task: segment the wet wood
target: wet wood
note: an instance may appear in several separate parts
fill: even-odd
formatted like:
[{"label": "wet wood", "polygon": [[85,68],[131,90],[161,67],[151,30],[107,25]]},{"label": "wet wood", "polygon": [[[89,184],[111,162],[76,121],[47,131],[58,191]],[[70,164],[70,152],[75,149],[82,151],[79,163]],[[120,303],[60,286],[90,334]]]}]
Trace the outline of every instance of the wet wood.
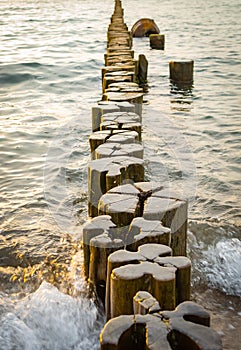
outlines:
[{"label": "wet wood", "polygon": [[98,205],[100,197],[105,193],[114,187],[127,181],[136,181],[136,179],[144,179],[144,164],[143,160],[139,158],[129,157],[115,157],[108,159],[102,159],[90,161],[88,165],[88,212],[90,217],[94,217],[98,215]]},{"label": "wet wood", "polygon": [[109,255],[119,249],[123,248],[124,244],[123,240],[120,238],[115,238],[115,235],[113,231],[107,229],[103,234],[93,237],[90,241],[90,251],[89,274],[89,281],[91,290],[96,290],[97,294],[102,300],[103,304],[105,301],[105,288],[107,272],[107,260]]},{"label": "wet wood", "polygon": [[161,34],[151,34],[149,37],[150,42],[150,46],[152,49],[163,50],[164,50],[165,46],[165,35]]},{"label": "wet wood", "polygon": [[183,62],[173,61],[169,62],[170,80],[175,84],[181,87],[185,87],[192,86],[193,82],[193,74],[194,62],[195,61],[192,60],[188,61],[181,61]]},{"label": "wet wood", "polygon": [[130,225],[132,220],[136,217],[142,216],[147,220],[161,221],[165,227],[169,227],[171,230],[171,247],[173,250],[173,255],[186,255],[187,223],[187,202],[184,198],[179,198],[178,194],[165,190],[158,183],[144,182],[145,183],[132,184],[115,187],[100,198],[99,205],[99,214],[106,214],[110,215],[117,226]]},{"label": "wet wood", "polygon": [[147,18],[141,18],[143,19],[139,19],[133,26],[131,30],[132,36],[135,37],[143,37],[148,36],[151,34],[159,34],[160,32],[160,31],[153,19]]},{"label": "wet wood", "polygon": [[83,225],[83,236],[82,240],[83,242],[84,264],[84,273],[87,280],[89,276],[90,249],[90,240],[95,237],[102,234],[108,230],[109,232],[112,228],[112,230],[116,228],[116,225],[111,221],[111,217],[107,215],[103,215],[89,220]]},{"label": "wet wood", "polygon": [[160,265],[161,266],[172,266],[176,268],[176,305],[177,305],[185,301],[190,300],[191,288],[191,261],[187,257],[181,256],[176,256],[174,257],[157,257],[154,261]]},{"label": "wet wood", "polygon": [[120,109],[117,104],[105,104],[101,105],[97,105],[92,107],[92,132],[100,130],[101,117],[103,114],[115,112],[119,112],[120,110]]},{"label": "wet wood", "polygon": [[94,152],[95,154],[95,159],[99,159],[108,158],[119,156],[128,156],[143,159],[143,147],[141,144],[135,143],[121,143],[113,142],[111,143],[105,143],[97,147]]},{"label": "wet wood", "polygon": [[133,264],[139,264],[140,262],[153,261],[159,257],[163,257],[171,255],[171,251],[170,247],[158,244],[146,244],[139,246],[137,252],[132,252],[125,250],[120,250],[110,255],[108,259],[107,270],[106,298],[105,308],[106,310],[106,318],[108,319],[112,317],[111,302],[112,297],[110,293],[111,287],[111,275],[113,270],[122,266]]},{"label": "wet wood", "polygon": [[133,219],[130,225],[126,238],[126,245],[128,250],[133,251],[137,251],[138,247],[143,244],[152,243],[161,244],[165,245],[170,246],[171,240],[171,230],[168,228],[163,226],[160,221],[154,220],[153,221],[144,219],[143,217],[138,217]]},{"label": "wet wood", "polygon": [[147,84],[148,66],[148,62],[145,56],[146,55],[140,54],[138,60],[138,68],[137,79],[139,84],[142,85]]},{"label": "wet wood", "polygon": [[194,350],[192,349],[203,350],[222,350],[222,344],[220,335],[215,331],[209,328],[210,324],[210,315],[204,308],[197,304],[193,302],[184,302],[177,306],[176,311],[168,312],[170,311],[161,312],[160,314],[164,321],[164,322],[168,322],[169,336],[168,338],[173,349],[177,343],[180,349]]},{"label": "wet wood", "polygon": [[171,310],[175,308],[175,273],[176,269],[173,267],[162,267],[155,263],[149,262],[141,262],[138,264],[131,264],[114,269],[112,272],[110,280],[110,309],[111,318],[124,314],[133,314],[133,298],[138,291],[144,290],[152,293],[159,303],[162,309]]},{"label": "wet wood", "polygon": [[139,314],[142,315],[150,314],[159,312],[161,309],[159,304],[157,300],[148,292],[144,291],[141,291],[137,292],[133,299],[133,310],[135,315]]},{"label": "wet wood", "polygon": [[132,350],[136,349],[163,350],[172,350],[167,339],[167,330],[166,325],[157,318],[150,315],[124,315],[108,321],[101,333],[100,340],[101,350]]},{"label": "wet wood", "polygon": [[135,131],[121,130],[113,130],[113,132],[110,130],[104,130],[102,131],[97,131],[91,134],[89,138],[90,147],[91,155],[91,159],[93,160],[95,156],[94,152],[97,147],[105,143],[105,142],[110,143],[134,143],[138,142],[139,138],[139,134]]},{"label": "wet wood", "polygon": [[183,349],[188,350],[222,350],[222,344],[220,335],[215,331],[209,328],[206,321],[210,319],[210,315],[199,305],[192,302],[186,302],[179,305],[175,311],[170,312],[166,311],[154,314],[140,315],[123,315],[110,320],[106,324],[100,335],[101,350],[130,350],[134,349],[165,350]]},{"label": "wet wood", "polygon": [[140,142],[141,140],[142,127],[141,120],[141,116],[135,113],[126,113],[120,112],[122,113],[108,113],[102,116],[101,119],[100,129],[103,130],[112,130],[114,133],[114,130],[125,130],[134,131],[138,133],[139,137],[138,138]]}]

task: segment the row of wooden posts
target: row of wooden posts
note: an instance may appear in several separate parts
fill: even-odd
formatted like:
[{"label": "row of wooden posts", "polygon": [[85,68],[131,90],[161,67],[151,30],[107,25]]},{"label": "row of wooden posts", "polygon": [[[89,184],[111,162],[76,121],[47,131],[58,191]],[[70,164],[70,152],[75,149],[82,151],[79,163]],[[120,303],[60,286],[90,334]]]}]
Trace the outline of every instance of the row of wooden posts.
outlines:
[{"label": "row of wooden posts", "polygon": [[92,133],[89,138],[91,154],[91,160],[88,165],[88,205],[89,219],[83,227],[84,273],[91,287],[102,301],[105,309],[107,323],[100,336],[101,350],[124,349],[200,349],[218,350],[222,348],[219,336],[210,327],[210,316],[202,307],[190,301],[191,262],[186,256],[187,222],[187,200],[170,191],[161,184],[145,181],[142,138],[142,104],[144,91],[140,85],[146,82],[148,63],[144,55],[139,55],[138,60],[134,60],[134,53],[132,49],[132,36],[124,22],[124,12],[120,0],[115,0],[115,7],[108,30],[105,66],[102,70],[102,82],[103,90],[102,100],[92,107]]}]

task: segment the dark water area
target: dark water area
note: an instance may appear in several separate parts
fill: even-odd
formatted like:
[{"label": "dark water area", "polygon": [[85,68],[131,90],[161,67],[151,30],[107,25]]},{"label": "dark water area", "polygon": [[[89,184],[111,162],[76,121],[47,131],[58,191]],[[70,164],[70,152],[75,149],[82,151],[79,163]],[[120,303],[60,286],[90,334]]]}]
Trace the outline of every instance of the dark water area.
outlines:
[{"label": "dark water area", "polygon": [[[0,215],[0,349],[81,349],[98,349],[98,335],[104,321],[93,301],[88,298],[86,285],[82,276],[82,256],[81,243],[82,225],[87,217],[87,165],[89,158],[88,136],[91,132],[91,106],[101,98],[101,69],[106,46],[106,32],[115,1],[107,0],[96,3],[83,0],[59,1],[8,1],[2,0],[0,6],[0,35],[1,41],[0,64],[0,147],[1,160],[0,177],[1,200]],[[153,18],[166,38],[165,51],[150,50],[148,38],[134,40],[135,54],[144,53],[149,61],[149,90],[144,99],[143,118],[143,137],[147,180],[157,181],[180,191],[189,198],[189,218],[188,253],[193,262],[192,297],[211,312],[213,327],[222,334],[224,349],[236,350],[240,348],[241,310],[241,215],[240,165],[241,113],[241,45],[240,2],[236,0],[206,1],[151,1],[123,0],[126,24],[130,27],[141,17]],[[168,63],[172,60],[185,60],[194,59],[194,87],[186,91],[175,90],[170,84]]]}]

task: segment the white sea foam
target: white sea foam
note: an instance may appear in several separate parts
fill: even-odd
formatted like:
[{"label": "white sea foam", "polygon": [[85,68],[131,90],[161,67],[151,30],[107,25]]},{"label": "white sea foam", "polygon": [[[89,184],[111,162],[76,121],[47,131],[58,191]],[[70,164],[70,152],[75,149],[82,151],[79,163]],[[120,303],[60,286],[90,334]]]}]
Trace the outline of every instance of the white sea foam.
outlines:
[{"label": "white sea foam", "polygon": [[15,349],[20,350],[67,350],[71,349],[80,350],[92,349],[94,350],[99,348],[98,336],[103,324],[97,320],[98,313],[93,301],[83,297],[76,298],[63,294],[59,290],[48,283],[44,282],[36,292],[17,302],[10,312],[5,309],[0,317],[0,349],[5,350]]},{"label": "white sea foam", "polygon": [[225,239],[218,241],[215,245],[209,246],[207,250],[203,251],[203,257],[200,262],[202,269],[209,284],[210,285],[221,290],[227,294],[241,296],[241,267],[240,263],[241,259],[241,241],[235,237],[231,239]]}]

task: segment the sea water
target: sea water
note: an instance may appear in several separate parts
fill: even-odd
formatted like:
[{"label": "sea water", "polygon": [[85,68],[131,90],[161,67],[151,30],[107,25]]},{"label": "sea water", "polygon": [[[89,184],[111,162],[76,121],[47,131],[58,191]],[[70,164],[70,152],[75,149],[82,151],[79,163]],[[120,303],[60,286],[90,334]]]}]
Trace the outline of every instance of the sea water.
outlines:
[{"label": "sea water", "polygon": [[[80,245],[82,226],[87,216],[87,165],[89,158],[88,137],[91,132],[91,106],[101,99],[101,69],[106,46],[106,32],[114,6],[113,0],[95,2],[70,0],[10,1],[2,0],[0,6],[1,47],[0,58],[0,148],[1,152],[0,263],[0,348],[4,350],[13,349],[98,349],[98,335],[105,322],[101,312],[88,294],[82,271],[82,253]],[[240,343],[241,281],[240,261],[241,255],[240,209],[240,149],[241,121],[240,75],[241,69],[240,4],[238,0],[191,1],[123,0],[126,24],[130,27],[139,19],[145,17],[153,18],[166,38],[164,51],[150,50],[148,38],[134,39],[135,56],[144,53],[149,61],[148,92],[144,97],[143,118],[143,139],[145,154],[146,180],[160,182],[189,197],[188,255],[192,260],[192,299],[198,301],[211,312],[213,325],[222,335],[225,349],[238,349]],[[194,84],[192,89],[181,91],[174,89],[169,80],[169,60],[194,60]]]}]

